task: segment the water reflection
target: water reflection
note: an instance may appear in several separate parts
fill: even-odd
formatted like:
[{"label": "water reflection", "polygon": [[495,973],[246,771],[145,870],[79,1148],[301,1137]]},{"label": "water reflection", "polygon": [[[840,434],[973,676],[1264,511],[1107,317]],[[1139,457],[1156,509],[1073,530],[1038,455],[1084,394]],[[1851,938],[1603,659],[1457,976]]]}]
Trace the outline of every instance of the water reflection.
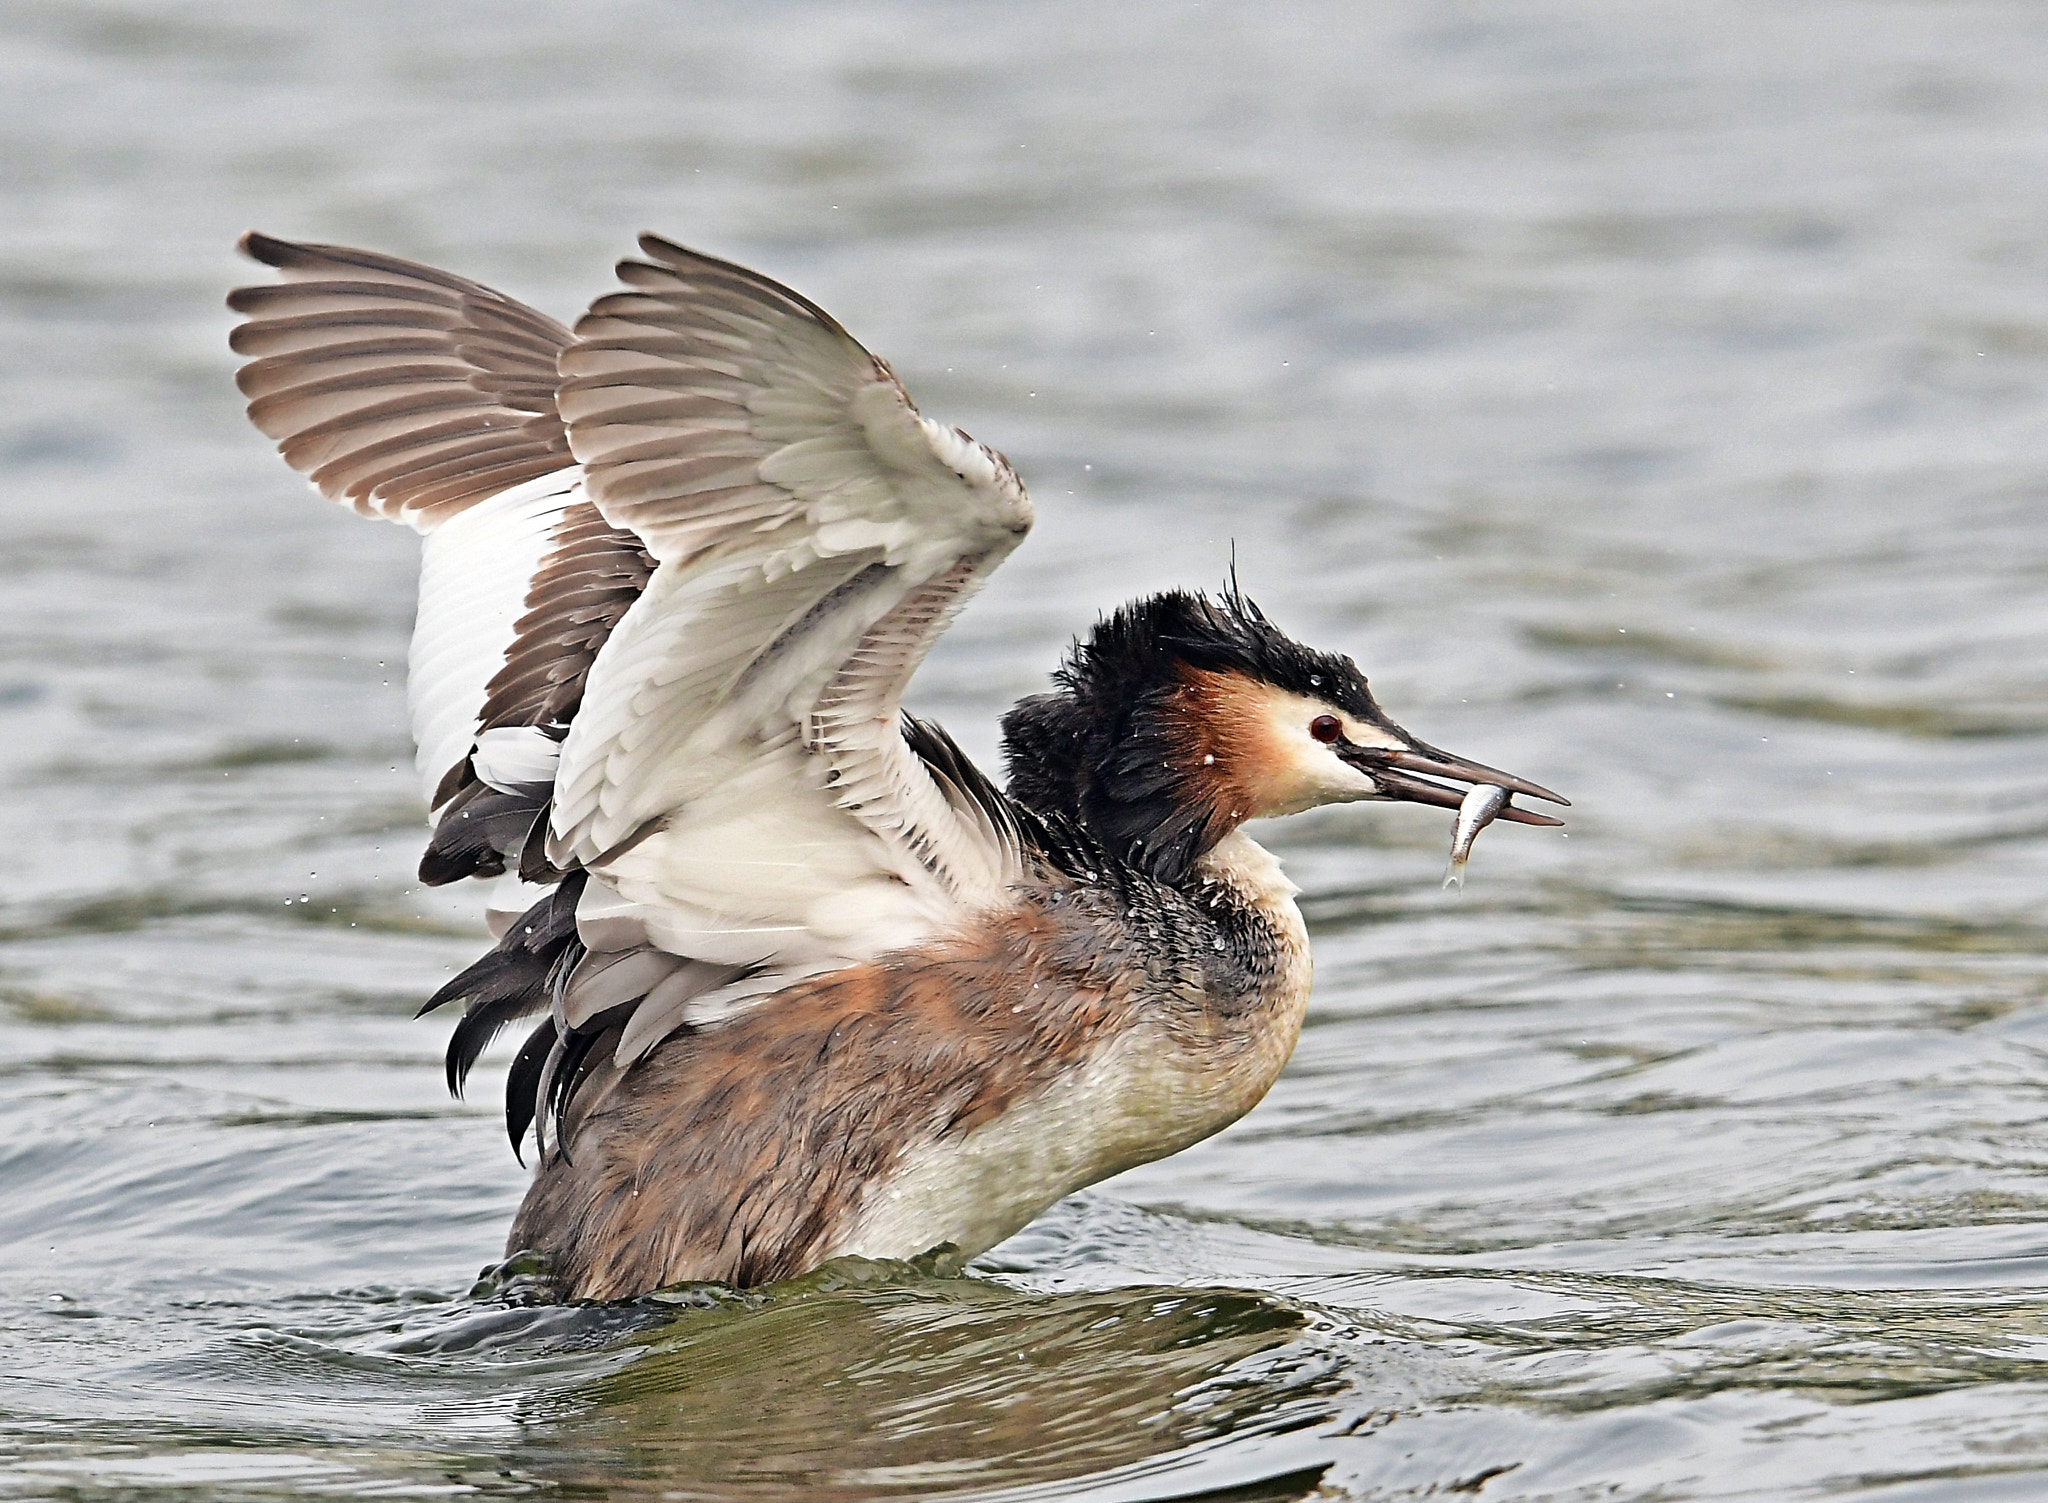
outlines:
[{"label": "water reflection", "polygon": [[1290,1301],[1256,1292],[1178,1287],[1046,1295],[965,1279],[905,1278],[905,1269],[846,1262],[775,1290],[748,1309],[692,1310],[641,1341],[638,1360],[593,1383],[526,1409],[524,1423],[547,1423],[553,1442],[576,1459],[548,1476],[563,1485],[629,1486],[709,1497],[866,1499],[976,1494],[1133,1468],[1166,1478],[1195,1464],[1175,1453],[1308,1428],[1330,1419],[1346,1386],[1334,1355],[1306,1339],[1307,1315]]}]

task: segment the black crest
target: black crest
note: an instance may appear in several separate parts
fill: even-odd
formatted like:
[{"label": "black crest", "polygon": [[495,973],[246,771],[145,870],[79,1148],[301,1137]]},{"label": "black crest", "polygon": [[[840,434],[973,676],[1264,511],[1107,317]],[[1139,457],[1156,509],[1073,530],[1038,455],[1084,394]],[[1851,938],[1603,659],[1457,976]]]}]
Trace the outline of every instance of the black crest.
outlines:
[{"label": "black crest", "polygon": [[1219,598],[1185,590],[1164,593],[1122,607],[1075,644],[1055,675],[1056,691],[1022,700],[1002,720],[1011,796],[1044,816],[1074,821],[1113,857],[1170,884],[1183,880],[1192,864],[1228,831],[1202,791],[1200,770],[1186,765],[1186,742],[1167,710],[1187,668],[1237,674],[1331,704],[1360,720],[1383,721],[1364,677],[1349,658],[1317,651],[1288,638],[1233,583]]}]

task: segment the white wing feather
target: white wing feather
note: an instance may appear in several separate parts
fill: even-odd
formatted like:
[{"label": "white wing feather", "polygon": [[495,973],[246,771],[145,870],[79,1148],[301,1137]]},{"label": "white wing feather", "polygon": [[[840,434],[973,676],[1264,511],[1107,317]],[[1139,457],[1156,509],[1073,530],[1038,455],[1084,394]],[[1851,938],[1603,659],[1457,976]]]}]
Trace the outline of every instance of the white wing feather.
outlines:
[{"label": "white wing feather", "polygon": [[416,769],[429,804],[444,773],[472,750],[489,682],[502,666],[518,620],[525,612],[530,581],[550,547],[550,535],[566,508],[581,500],[581,471],[571,468],[504,491],[448,518],[424,539],[417,615],[409,656],[407,690],[416,747]]},{"label": "white wing feather", "polygon": [[609,523],[636,531],[660,566],[598,655],[561,757],[551,823],[550,858],[583,863],[594,877],[580,917],[587,941],[613,949],[643,938],[674,955],[783,974],[848,963],[921,939],[972,911],[1000,903],[1018,872],[1018,852],[985,816],[956,807],[905,743],[898,724],[905,682],[959,607],[1030,526],[1030,501],[1002,456],[920,415],[890,371],[812,304],[757,275],[646,237],[648,260],[620,266],[630,289],[596,302],[563,358],[559,403],[590,494]]}]

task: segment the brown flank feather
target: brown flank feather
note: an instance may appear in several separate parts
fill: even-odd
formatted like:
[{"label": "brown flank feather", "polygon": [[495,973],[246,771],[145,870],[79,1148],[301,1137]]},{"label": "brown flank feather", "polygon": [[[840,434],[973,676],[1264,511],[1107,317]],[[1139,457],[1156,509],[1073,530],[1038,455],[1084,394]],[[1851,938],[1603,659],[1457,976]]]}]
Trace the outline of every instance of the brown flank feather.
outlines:
[{"label": "brown flank feather", "polygon": [[559,1288],[568,1297],[608,1299],[687,1279],[754,1285],[811,1268],[850,1226],[866,1189],[881,1187],[906,1149],[971,1131],[1070,1072],[1132,1003],[1144,970],[1088,926],[1065,923],[1036,907],[1014,911],[929,951],[828,974],[779,993],[773,1002],[698,1033],[674,1035],[626,1076],[610,1064],[589,1084],[565,1127],[570,1156],[545,1161],[511,1230],[509,1248],[535,1247],[553,1254]]},{"label": "brown flank feather", "polygon": [[1224,878],[1183,892],[1142,883],[1127,889],[1042,873],[1010,909],[986,915],[969,930],[909,952],[799,982],[763,1004],[700,1030],[680,1030],[628,1069],[610,1062],[615,1037],[597,1040],[594,1068],[560,1126],[567,1154],[545,1156],[509,1235],[508,1252],[531,1248],[550,1254],[562,1296],[611,1300],[677,1281],[714,1280],[745,1286],[795,1276],[835,1253],[872,1193],[883,1193],[909,1152],[965,1136],[1081,1071],[1106,1044],[1147,1027],[1179,1064],[1215,1082],[1203,1095],[1232,1103],[1205,1132],[1251,1107],[1291,1050],[1308,982],[1298,918],[1285,932],[1246,906],[1253,898]]}]

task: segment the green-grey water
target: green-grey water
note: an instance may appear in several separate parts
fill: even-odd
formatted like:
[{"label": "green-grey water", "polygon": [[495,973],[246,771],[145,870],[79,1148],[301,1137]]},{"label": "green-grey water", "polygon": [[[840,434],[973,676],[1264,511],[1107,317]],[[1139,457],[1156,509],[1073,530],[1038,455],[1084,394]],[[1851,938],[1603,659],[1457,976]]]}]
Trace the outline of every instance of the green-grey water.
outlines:
[{"label": "green-grey water", "polygon": [[[1178,5],[235,3],[0,0],[0,833],[0,1498],[596,1497],[718,1499],[2030,1499],[2048,1494],[2048,273],[2048,10],[2010,3]],[[1413,808],[1329,810],[1264,831],[1305,891],[1318,988],[1297,1056],[1265,1105],[1214,1141],[1079,1195],[965,1273],[848,1264],[748,1297],[685,1290],[610,1309],[550,1307],[492,1264],[523,1182],[494,1114],[502,1051],[458,1104],[439,1085],[445,1023],[411,1011],[485,942],[466,901],[412,883],[423,828],[402,713],[416,542],[314,498],[241,418],[225,342],[234,235],[249,227],[415,255],[573,317],[643,227],[757,266],[811,294],[897,367],[927,410],[1008,451],[1037,497],[1040,525],[917,680],[915,704],[992,762],[995,718],[1101,610],[1152,587],[1220,584],[1233,547],[1246,588],[1303,639],[1356,654],[1391,712],[1423,736],[1572,795],[1566,834],[1500,826],[1481,837],[1462,901],[1439,892],[1450,818]]]}]

